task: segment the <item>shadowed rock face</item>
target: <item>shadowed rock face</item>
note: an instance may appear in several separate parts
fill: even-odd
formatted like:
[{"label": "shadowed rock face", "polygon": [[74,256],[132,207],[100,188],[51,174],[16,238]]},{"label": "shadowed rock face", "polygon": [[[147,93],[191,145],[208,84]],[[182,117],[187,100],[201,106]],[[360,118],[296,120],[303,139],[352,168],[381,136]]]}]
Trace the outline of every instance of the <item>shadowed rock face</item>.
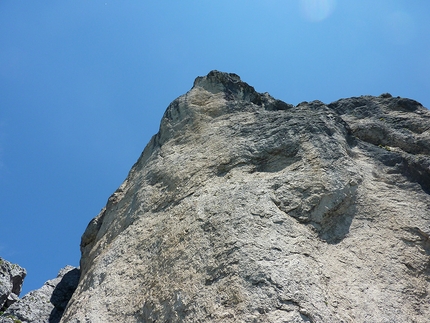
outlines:
[{"label": "shadowed rock face", "polygon": [[256,91],[236,75],[212,71],[207,76],[197,78],[191,90],[171,103],[162,119],[159,132],[151,140],[119,189],[110,197],[106,206],[90,223],[82,238],[81,279],[61,322],[426,322],[429,316],[430,204],[430,113],[417,102],[385,94],[378,97],[366,96],[341,100],[327,105],[318,101],[293,106]]},{"label": "shadowed rock face", "polygon": [[31,291],[22,298],[18,300],[8,308],[0,318],[0,323],[14,323],[18,322],[27,323],[57,323],[59,322],[68,302],[77,286],[79,279],[80,273],[79,269],[71,266],[67,266],[61,270],[56,278],[48,281],[39,289]]}]

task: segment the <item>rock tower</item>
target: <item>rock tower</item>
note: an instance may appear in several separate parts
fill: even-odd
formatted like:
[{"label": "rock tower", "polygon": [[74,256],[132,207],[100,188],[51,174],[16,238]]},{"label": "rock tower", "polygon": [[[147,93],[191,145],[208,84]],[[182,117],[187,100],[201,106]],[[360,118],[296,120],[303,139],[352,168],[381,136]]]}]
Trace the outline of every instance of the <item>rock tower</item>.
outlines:
[{"label": "rock tower", "polygon": [[300,103],[296,106],[275,99],[266,93],[258,93],[236,75],[212,71],[206,76],[197,78],[191,90],[171,103],[162,119],[159,132],[151,139],[124,182],[109,199],[105,208],[91,221],[82,237],[81,280],[60,322],[66,323],[155,322],[420,322],[428,322],[430,315],[430,129],[430,112],[418,102],[385,94],[378,97],[366,96],[344,99],[328,104],[317,101]]}]

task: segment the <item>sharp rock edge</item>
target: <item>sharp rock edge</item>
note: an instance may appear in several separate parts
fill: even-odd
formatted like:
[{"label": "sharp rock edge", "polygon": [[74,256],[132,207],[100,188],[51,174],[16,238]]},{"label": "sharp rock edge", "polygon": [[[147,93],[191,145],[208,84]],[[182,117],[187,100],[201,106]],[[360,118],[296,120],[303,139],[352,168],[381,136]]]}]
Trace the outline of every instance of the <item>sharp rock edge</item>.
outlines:
[{"label": "sharp rock edge", "polygon": [[[3,312],[0,316],[0,323],[58,323],[60,320],[69,300],[76,288],[79,280],[80,273],[79,269],[71,266],[65,266],[58,274],[56,278],[48,281],[39,289],[31,291],[20,299],[16,298],[14,302],[3,307]],[[21,267],[14,264],[16,270]]]}]

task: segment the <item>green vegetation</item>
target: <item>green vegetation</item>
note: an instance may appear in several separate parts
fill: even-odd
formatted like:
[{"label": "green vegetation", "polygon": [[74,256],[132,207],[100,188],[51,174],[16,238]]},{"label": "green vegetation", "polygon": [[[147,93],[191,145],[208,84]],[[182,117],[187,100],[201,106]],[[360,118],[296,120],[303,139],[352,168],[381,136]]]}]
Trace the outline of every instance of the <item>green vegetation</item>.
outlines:
[{"label": "green vegetation", "polygon": [[5,316],[4,315],[4,311],[0,311],[0,316],[4,316],[3,317],[12,319],[14,323],[21,323],[23,322],[16,317],[17,316],[11,315],[10,314]]},{"label": "green vegetation", "polygon": [[388,146],[384,146],[380,144],[379,143],[378,147],[382,148],[388,151],[391,151],[391,148]]}]

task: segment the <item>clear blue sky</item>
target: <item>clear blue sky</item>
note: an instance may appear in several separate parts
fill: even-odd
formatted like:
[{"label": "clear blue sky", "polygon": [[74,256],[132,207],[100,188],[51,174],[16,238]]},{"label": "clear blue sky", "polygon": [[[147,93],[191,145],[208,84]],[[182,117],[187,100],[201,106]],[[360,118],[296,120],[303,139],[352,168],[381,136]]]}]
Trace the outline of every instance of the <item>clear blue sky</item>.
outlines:
[{"label": "clear blue sky", "polygon": [[28,273],[23,292],[38,288],[47,280],[55,277],[59,269],[68,264],[78,266],[80,238],[88,223],[105,204],[109,196],[122,182],[152,135],[157,132],[162,115],[170,102],[191,88],[195,77],[206,74],[213,69],[236,73],[256,89],[293,104],[317,99],[327,103],[346,97],[389,92],[393,95],[413,98],[430,108],[430,2],[426,0],[349,0],[219,0],[215,1],[73,0],[0,0],[0,256],[25,267]]}]

